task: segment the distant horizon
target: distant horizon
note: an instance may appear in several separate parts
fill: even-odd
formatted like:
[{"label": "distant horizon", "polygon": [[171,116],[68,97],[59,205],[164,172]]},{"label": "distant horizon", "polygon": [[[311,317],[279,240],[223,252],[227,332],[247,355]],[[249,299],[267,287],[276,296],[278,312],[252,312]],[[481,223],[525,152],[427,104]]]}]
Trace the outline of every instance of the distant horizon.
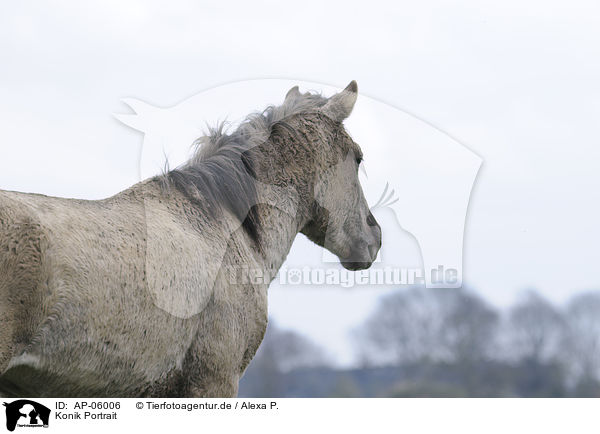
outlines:
[{"label": "distant horizon", "polygon": [[[330,287],[304,289],[300,288],[278,287],[277,291],[282,293],[275,296],[285,298],[285,291],[305,292],[315,292],[330,291],[337,294],[333,297],[329,294],[324,294],[326,299],[332,303],[336,300],[343,300],[345,294],[339,294],[340,291],[359,292],[363,293],[364,299],[369,301],[368,307],[360,313],[365,315],[350,328],[342,327],[335,329],[338,340],[323,337],[323,332],[319,333],[313,331],[307,332],[305,326],[289,321],[289,317],[282,317],[277,314],[270,315],[279,329],[292,331],[296,332],[312,341],[333,357],[334,362],[332,366],[342,368],[351,368],[356,367],[358,362],[352,350],[353,344],[351,335],[353,330],[358,329],[374,310],[382,298],[388,295],[401,292],[413,288],[425,289],[416,285],[413,287],[407,286],[398,288],[389,288],[379,287],[386,292],[376,296],[376,301],[372,302],[372,292],[378,289],[354,288],[334,289]],[[463,288],[479,297],[486,303],[493,308],[504,314],[519,301],[519,297],[526,295],[528,291],[532,290],[545,299],[558,309],[564,309],[572,297],[590,293],[600,293],[600,287],[577,291],[560,301],[551,298],[542,292],[533,288],[525,288],[514,294],[514,299],[510,302],[505,304],[497,303],[487,297],[483,293],[468,285],[463,285]],[[270,306],[284,302],[277,300],[272,300],[270,291]],[[453,288],[446,289],[434,288],[433,291],[453,291]],[[315,300],[322,294],[311,294]],[[333,347],[331,342],[335,342]],[[332,348],[336,348],[333,352]]]}]

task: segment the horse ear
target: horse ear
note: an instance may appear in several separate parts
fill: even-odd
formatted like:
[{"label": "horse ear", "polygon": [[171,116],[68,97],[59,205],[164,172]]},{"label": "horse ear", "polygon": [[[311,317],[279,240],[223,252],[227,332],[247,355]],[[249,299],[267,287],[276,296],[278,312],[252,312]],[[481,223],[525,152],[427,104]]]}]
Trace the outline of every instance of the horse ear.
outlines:
[{"label": "horse ear", "polygon": [[350,115],[356,102],[358,94],[357,83],[353,80],[343,91],[331,97],[327,103],[322,107],[321,111],[332,119],[337,122],[341,122]]},{"label": "horse ear", "polygon": [[294,86],[288,91],[285,97],[285,100],[288,100],[289,98],[296,97],[300,95],[299,88],[298,86]]}]

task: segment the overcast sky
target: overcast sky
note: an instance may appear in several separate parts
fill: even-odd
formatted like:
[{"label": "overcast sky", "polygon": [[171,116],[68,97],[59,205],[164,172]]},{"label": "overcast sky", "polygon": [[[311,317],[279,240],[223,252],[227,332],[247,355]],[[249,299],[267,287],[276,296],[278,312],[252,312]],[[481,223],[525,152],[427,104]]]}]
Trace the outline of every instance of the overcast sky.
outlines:
[{"label": "overcast sky", "polygon": [[[5,3],[0,8],[0,188],[90,199],[112,195],[136,182],[142,135],[114,120],[112,113],[126,111],[119,99],[133,96],[163,107],[171,106],[203,90],[222,83],[257,78],[289,78],[341,86],[356,78],[362,93],[413,114],[450,134],[484,159],[473,193],[465,233],[464,267],[467,284],[496,305],[509,305],[521,289],[533,287],[559,303],[578,290],[600,288],[596,249],[598,244],[600,133],[600,11],[594,1],[414,2],[366,2],[360,6],[342,2],[212,2],[131,2]],[[346,363],[352,355],[345,333],[360,324],[384,290],[303,289],[277,288],[270,293],[270,312],[280,323],[311,336]]]}]

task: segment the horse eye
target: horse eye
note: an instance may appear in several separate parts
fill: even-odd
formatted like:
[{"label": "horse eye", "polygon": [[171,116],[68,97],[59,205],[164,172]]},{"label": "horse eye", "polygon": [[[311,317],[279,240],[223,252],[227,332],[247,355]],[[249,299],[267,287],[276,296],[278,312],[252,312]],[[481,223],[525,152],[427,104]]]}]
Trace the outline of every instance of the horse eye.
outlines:
[{"label": "horse eye", "polygon": [[360,165],[362,161],[362,158],[358,157],[357,159],[356,157],[356,161],[357,165]]}]

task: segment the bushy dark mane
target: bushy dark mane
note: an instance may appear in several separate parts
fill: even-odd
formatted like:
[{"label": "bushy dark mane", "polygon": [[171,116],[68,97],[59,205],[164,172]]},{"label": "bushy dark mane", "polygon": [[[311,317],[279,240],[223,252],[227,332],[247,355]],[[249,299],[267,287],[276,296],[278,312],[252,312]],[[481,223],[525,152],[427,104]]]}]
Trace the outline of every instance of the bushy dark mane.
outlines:
[{"label": "bushy dark mane", "polygon": [[226,134],[223,124],[209,130],[208,134],[195,142],[196,149],[192,158],[182,166],[165,174],[165,181],[185,194],[187,198],[203,209],[213,218],[219,218],[224,206],[237,216],[248,235],[259,245],[259,233],[260,223],[256,207],[258,200],[255,182],[255,163],[248,150],[264,143],[269,139],[274,125],[291,115],[314,110],[326,103],[327,99],[317,94],[307,93],[303,94],[297,93],[288,96],[281,106],[270,106],[262,112],[249,115],[234,132]]}]

